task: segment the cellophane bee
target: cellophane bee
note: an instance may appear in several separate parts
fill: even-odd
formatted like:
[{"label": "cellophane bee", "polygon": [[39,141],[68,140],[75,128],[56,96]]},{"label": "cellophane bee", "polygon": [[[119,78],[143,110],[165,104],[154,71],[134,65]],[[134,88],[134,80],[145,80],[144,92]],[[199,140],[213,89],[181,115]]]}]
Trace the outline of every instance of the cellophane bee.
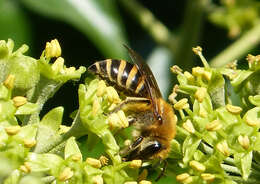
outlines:
[{"label": "cellophane bee", "polygon": [[125,46],[134,64],[128,62],[124,60],[109,59],[96,62],[89,67],[88,70],[104,79],[110,83],[114,83],[118,87],[126,92],[132,97],[128,97],[112,111],[115,112],[123,109],[129,116],[133,117],[134,122],[130,122],[135,126],[138,131],[134,141],[124,153],[123,156],[126,161],[137,159],[147,160],[156,159],[163,160],[167,157],[170,150],[170,143],[176,134],[176,126],[177,118],[171,106],[163,99],[155,78],[149,67],[138,54],[131,49]]}]

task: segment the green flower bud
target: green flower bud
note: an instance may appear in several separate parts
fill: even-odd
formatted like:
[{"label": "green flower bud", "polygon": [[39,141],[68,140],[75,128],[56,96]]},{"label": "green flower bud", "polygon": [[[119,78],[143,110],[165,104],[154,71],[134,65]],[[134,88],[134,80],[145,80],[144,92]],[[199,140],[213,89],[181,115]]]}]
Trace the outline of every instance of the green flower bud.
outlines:
[{"label": "green flower bud", "polygon": [[8,127],[5,127],[5,130],[8,135],[16,135],[21,129],[21,127],[19,126],[12,126]]},{"label": "green flower bud", "polygon": [[189,108],[189,104],[188,103],[187,104],[188,100],[187,98],[184,98],[178,101],[178,102],[174,104],[174,108],[177,110],[183,110],[181,109]]},{"label": "green flower bud", "polygon": [[98,175],[96,176],[95,176],[92,178],[93,184],[103,184],[103,180],[102,176]]},{"label": "green flower bud", "polygon": [[176,180],[182,183],[186,183],[185,184],[187,183],[191,183],[192,182],[192,178],[188,173],[184,173],[176,176]]},{"label": "green flower bud", "polygon": [[14,85],[15,76],[13,75],[8,75],[3,84],[9,89],[13,89]]},{"label": "green flower bud", "polygon": [[47,42],[46,45],[45,50],[45,54],[46,58],[59,57],[61,54],[61,48],[59,43],[57,39],[53,39],[55,40],[51,40],[51,42]]},{"label": "green flower bud", "polygon": [[201,175],[202,179],[208,182],[213,182],[215,178],[215,175],[208,173],[202,173]]},{"label": "green flower bud", "polygon": [[14,106],[19,107],[27,103],[27,98],[26,98],[22,96],[17,96],[12,99],[14,104]]},{"label": "green flower bud", "polygon": [[59,176],[59,180],[61,181],[65,181],[70,179],[74,174],[74,173],[71,168],[67,167],[66,167]]},{"label": "green flower bud", "polygon": [[130,168],[140,168],[142,165],[142,160],[132,160],[129,165]]},{"label": "green flower bud", "polygon": [[101,168],[102,164],[101,164],[100,160],[99,160],[92,158],[87,158],[86,161],[86,163],[95,168]]},{"label": "green flower bud", "polygon": [[189,162],[189,165],[195,170],[200,171],[198,172],[203,172],[207,169],[206,168],[204,165],[197,161],[193,160]]}]

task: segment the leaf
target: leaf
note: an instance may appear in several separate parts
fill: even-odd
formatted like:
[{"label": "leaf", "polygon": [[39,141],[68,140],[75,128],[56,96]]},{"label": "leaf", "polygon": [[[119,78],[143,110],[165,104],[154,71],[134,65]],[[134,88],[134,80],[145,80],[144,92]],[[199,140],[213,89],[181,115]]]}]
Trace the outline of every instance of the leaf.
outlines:
[{"label": "leaf", "polygon": [[242,174],[243,179],[246,180],[247,180],[250,174],[251,167],[252,161],[252,151],[251,151],[247,153],[240,153],[234,154],[234,156],[235,164]]},{"label": "leaf", "polygon": [[53,109],[46,114],[42,119],[40,123],[42,125],[46,126],[50,128],[54,131],[57,131],[58,130],[60,125],[61,125],[62,119],[64,108],[62,107],[57,107]]},{"label": "leaf", "polygon": [[115,58],[121,58],[125,56],[126,52],[122,45],[122,44],[127,42],[126,41],[119,18],[119,14],[115,6],[114,1],[100,0],[39,0],[21,0],[25,5],[38,13],[55,19],[62,20],[74,26],[81,31],[106,55]]},{"label": "leaf", "polygon": [[32,124],[31,125],[23,126],[19,132],[18,134],[14,135],[15,138],[23,140],[34,140],[36,136],[37,130],[37,126]]},{"label": "leaf", "polygon": [[64,160],[60,157],[54,154],[38,154],[31,152],[30,152],[27,158],[28,159],[27,161],[30,167],[33,172],[47,172],[52,175],[57,176],[58,176],[60,168],[64,163]]},{"label": "leaf", "polygon": [[18,1],[0,0],[0,23],[1,27],[0,36],[1,39],[6,39],[10,38],[15,40],[16,42],[16,46],[20,47],[21,45],[25,43],[25,42],[30,45],[32,37],[30,25],[30,21],[28,21],[28,18],[21,7],[18,3],[20,3]]},{"label": "leaf", "polygon": [[202,140],[194,136],[191,135],[187,137],[183,143],[183,149],[182,147],[183,153],[183,160],[184,164],[186,164],[193,158],[194,154],[198,147],[201,141]]},{"label": "leaf", "polygon": [[57,133],[62,120],[63,112],[64,111],[63,107],[56,107],[50,111],[44,116],[39,124],[39,126],[37,136],[37,144],[36,144],[34,152],[38,152],[45,148],[46,146],[46,145],[50,144],[55,140],[60,138],[60,135]]},{"label": "leaf", "polygon": [[65,146],[64,157],[66,159],[71,156],[76,154],[81,156],[81,159],[80,159],[82,162],[82,157],[81,152],[75,140],[75,137],[72,137],[68,139]]}]

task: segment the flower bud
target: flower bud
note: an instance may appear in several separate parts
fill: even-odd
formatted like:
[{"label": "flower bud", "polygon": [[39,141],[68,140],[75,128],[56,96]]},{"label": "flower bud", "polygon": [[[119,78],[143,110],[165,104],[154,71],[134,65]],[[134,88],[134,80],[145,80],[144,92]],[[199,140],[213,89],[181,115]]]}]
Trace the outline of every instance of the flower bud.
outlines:
[{"label": "flower bud", "polygon": [[187,79],[187,80],[192,82],[196,79],[194,77],[190,72],[186,71],[185,70],[184,75]]},{"label": "flower bud", "polygon": [[193,125],[191,121],[189,119],[184,123],[182,124],[184,125],[182,125],[184,129],[188,131],[190,133],[195,133],[195,130]]},{"label": "flower bud", "polygon": [[7,134],[11,136],[12,135],[16,135],[20,130],[21,128],[18,124],[17,126],[13,126],[5,127],[5,130]]},{"label": "flower bud", "polygon": [[37,140],[32,139],[34,140],[30,139],[25,139],[24,142],[24,146],[27,148],[31,148],[35,146],[37,142],[35,141]]},{"label": "flower bud", "polygon": [[173,104],[177,102],[175,98],[176,98],[177,94],[177,93],[174,92],[170,94],[168,98],[171,103]]},{"label": "flower bud", "polygon": [[192,50],[196,55],[198,55],[202,52],[202,48],[199,46],[195,47],[193,47]]},{"label": "flower bud", "polygon": [[101,164],[100,160],[99,160],[92,158],[87,158],[86,161],[86,163],[90,165],[95,168],[101,168],[102,165]]},{"label": "flower bud", "polygon": [[110,86],[106,88],[106,91],[108,96],[108,100],[112,103],[119,103],[121,101],[117,92],[113,87]]},{"label": "flower bud", "polygon": [[30,173],[31,172],[31,168],[28,162],[25,162],[23,166],[22,164],[19,169],[25,173]]},{"label": "flower bud", "polygon": [[76,68],[74,67],[68,67],[70,68],[65,68],[66,75],[67,74],[73,74],[76,70]]},{"label": "flower bud", "polygon": [[132,160],[130,163],[129,167],[132,168],[140,168],[142,165],[142,160]]},{"label": "flower bud", "polygon": [[94,98],[92,108],[92,115],[95,116],[96,116],[99,111],[100,111],[101,107],[100,102],[99,104],[98,98]]},{"label": "flower bud", "polygon": [[12,99],[12,100],[14,104],[14,106],[19,107],[27,103],[27,98],[26,98],[22,96],[17,96]]},{"label": "flower bud", "polygon": [[120,120],[122,127],[123,128],[125,128],[129,126],[129,124],[128,120],[125,115],[125,113],[121,110],[117,112],[117,114]]},{"label": "flower bud", "polygon": [[212,73],[208,71],[204,71],[202,76],[208,81],[212,80],[211,79]]},{"label": "flower bud", "polygon": [[55,61],[51,66],[52,70],[57,74],[59,73],[63,73],[64,67],[64,59],[62,57],[58,57]]},{"label": "flower bud", "polygon": [[215,178],[215,175],[208,173],[202,173],[201,175],[202,179],[208,182],[213,182]]},{"label": "flower bud", "polygon": [[51,42],[47,42],[46,45],[45,50],[45,54],[46,58],[59,57],[61,54],[61,48],[59,43],[57,39],[53,39],[55,40],[51,40]]},{"label": "flower bud", "polygon": [[77,154],[73,154],[71,158],[72,160],[76,162],[76,161],[80,161],[82,159],[82,155],[79,153],[75,153]]},{"label": "flower bud", "polygon": [[92,180],[93,182],[93,184],[103,184],[103,180],[102,176],[98,175],[96,176],[94,176]]},{"label": "flower bud", "polygon": [[138,183],[141,184],[152,184],[152,182],[150,181],[144,180],[142,180]]},{"label": "flower bud", "polygon": [[203,101],[207,94],[207,89],[203,87],[201,87],[198,89],[197,90],[195,93],[194,97],[201,103]]},{"label": "flower bud", "polygon": [[182,183],[191,183],[192,182],[192,178],[188,173],[184,173],[176,176],[176,180]]},{"label": "flower bud", "polygon": [[242,112],[242,108],[238,106],[235,106],[228,104],[226,106],[227,111],[235,115],[238,115]]},{"label": "flower bud", "polygon": [[245,149],[248,149],[250,144],[250,141],[247,135],[243,136],[241,134],[238,138],[238,141],[241,146]]},{"label": "flower bud", "polygon": [[13,89],[14,85],[15,76],[11,74],[10,75],[9,74],[3,83],[8,89]]},{"label": "flower bud", "polygon": [[215,120],[209,123],[207,123],[205,129],[206,127],[206,130],[210,131],[214,131],[218,130],[222,128],[222,125],[219,120]]},{"label": "flower bud", "polygon": [[201,67],[196,67],[192,68],[192,75],[198,77],[203,75],[204,71],[205,70]]},{"label": "flower bud", "polygon": [[59,180],[61,181],[65,181],[71,178],[74,174],[74,172],[70,169],[72,168],[66,167],[59,176]]},{"label": "flower bud", "polygon": [[182,73],[182,69],[176,65],[173,66],[169,69],[173,72],[171,73],[177,74],[181,74]]},{"label": "flower bud", "polygon": [[97,91],[96,93],[98,97],[104,96],[103,95],[106,91],[106,85],[104,81],[102,79],[100,82],[99,80]]},{"label": "flower bud", "polygon": [[187,108],[188,100],[187,98],[184,98],[178,101],[178,102],[174,104],[174,108],[177,110],[181,110],[185,108]]},{"label": "flower bud", "polygon": [[193,160],[194,161],[190,161],[189,164],[194,170],[196,170],[200,172],[204,172],[206,169],[206,167],[204,165],[197,161]]},{"label": "flower bud", "polygon": [[228,156],[230,155],[229,150],[229,149],[228,145],[226,141],[224,141],[222,142],[217,144],[216,147],[223,155]]},{"label": "flower bud", "polygon": [[137,182],[135,181],[129,181],[127,182],[123,183],[125,184],[137,184]]}]

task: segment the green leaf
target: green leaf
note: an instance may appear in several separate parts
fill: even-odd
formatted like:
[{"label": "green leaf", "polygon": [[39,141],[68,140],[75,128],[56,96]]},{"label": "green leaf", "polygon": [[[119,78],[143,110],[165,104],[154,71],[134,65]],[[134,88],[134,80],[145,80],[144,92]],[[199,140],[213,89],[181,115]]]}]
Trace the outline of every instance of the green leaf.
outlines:
[{"label": "green leaf", "polygon": [[64,157],[66,159],[71,156],[77,154],[77,155],[81,155],[81,159],[80,159],[82,162],[82,157],[81,152],[75,140],[75,137],[72,137],[68,139],[65,146]]},{"label": "green leaf", "polygon": [[15,40],[17,46],[21,46],[24,43],[30,44],[31,43],[32,35],[32,30],[31,32],[29,17],[27,17],[20,5],[19,7],[19,1],[0,0],[0,28],[1,26],[0,37],[2,39],[6,39],[10,38]]},{"label": "green leaf", "polygon": [[86,35],[105,55],[115,58],[120,58],[125,57],[126,52],[122,45],[122,44],[127,42],[126,41],[119,18],[119,14],[116,8],[114,1],[100,0],[39,0],[38,1],[32,0],[23,0],[22,2],[28,7],[40,14],[66,22],[74,26]]},{"label": "green leaf", "polygon": [[19,132],[19,133],[13,136],[15,138],[23,140],[29,140],[27,139],[33,140],[35,139],[37,131],[37,125],[26,125],[28,126],[23,126]]},{"label": "green leaf", "polygon": [[60,168],[64,163],[64,160],[60,157],[54,154],[38,154],[31,152],[30,152],[27,158],[28,159],[27,161],[30,167],[33,172],[47,172],[52,175],[57,176],[58,176]]},{"label": "green leaf", "polygon": [[50,128],[54,131],[57,131],[58,130],[60,125],[61,125],[63,113],[64,112],[64,108],[62,107],[57,107],[53,109],[46,114],[42,119],[40,123],[42,125],[46,126]]},{"label": "green leaf", "polygon": [[250,174],[251,167],[252,161],[252,151],[251,151],[247,153],[238,153],[234,154],[234,156],[235,164],[242,174],[243,179],[246,180],[247,180]]},{"label": "green leaf", "polygon": [[201,141],[201,139],[199,139],[199,138],[192,135],[191,135],[187,137],[183,143],[182,151],[183,153],[183,160],[184,164],[186,164],[193,158],[194,154],[198,147]]}]

